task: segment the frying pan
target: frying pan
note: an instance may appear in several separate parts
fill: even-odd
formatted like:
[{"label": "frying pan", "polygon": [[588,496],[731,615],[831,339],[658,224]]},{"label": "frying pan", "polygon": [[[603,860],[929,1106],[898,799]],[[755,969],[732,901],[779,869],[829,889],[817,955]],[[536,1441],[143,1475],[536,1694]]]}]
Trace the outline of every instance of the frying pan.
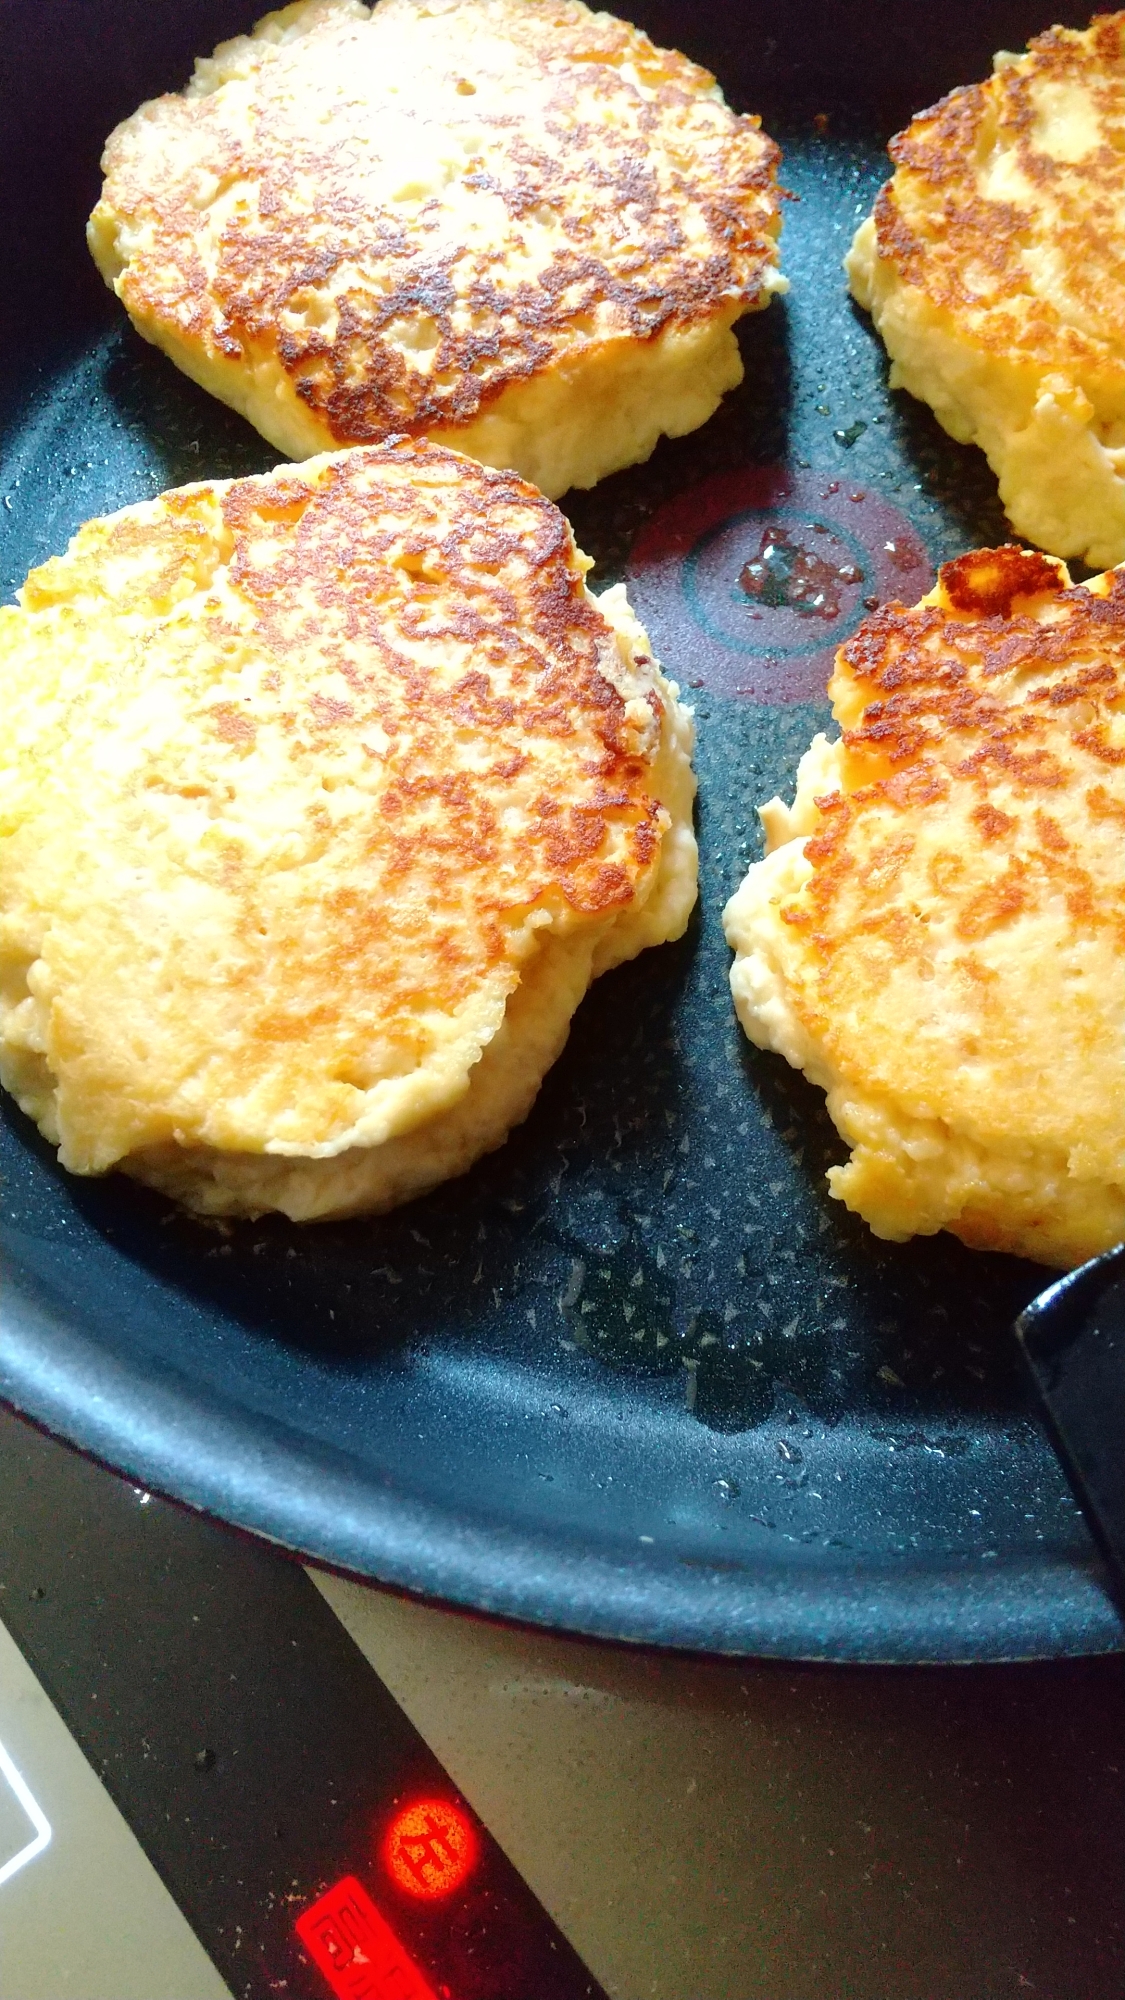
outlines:
[{"label": "frying pan", "polygon": [[[637,0],[639,24],[713,68],[736,108],[758,110],[785,150],[787,298],[742,325],[746,380],[705,429],[565,505],[604,585],[625,575],[668,668],[690,685],[698,717],[702,903],[689,937],[599,981],[526,1126],[469,1176],[383,1220],[299,1230],[274,1220],[217,1234],[121,1179],[72,1181],[8,1101],[0,1130],[0,1394],[44,1426],[149,1486],[317,1560],[467,1607],[615,1639],[764,1656],[859,1661],[983,1660],[1114,1651],[1125,1639],[1095,1552],[1027,1398],[1008,1328],[1047,1275],[1017,1260],[969,1253],[945,1235],[901,1247],[879,1243],[825,1194],[824,1169],[841,1153],[818,1094],[779,1060],[750,1050],[733,1019],[719,912],[757,847],[753,806],[791,783],[798,754],[828,717],[822,689],[830,650],[862,614],[862,595],[916,597],[938,560],[1008,537],[984,458],[950,442],[924,408],[887,391],[883,351],[845,295],[839,259],[883,176],[885,139],[916,110],[1049,22],[1038,4],[925,6],[833,0]],[[193,55],[251,24],[250,0],[8,0],[1,12],[5,307],[0,375],[4,422],[0,563],[8,590],[88,517],[190,479],[264,470],[276,454],[133,335],[87,261],[82,235],[105,133],[146,96],[183,83]],[[734,583],[764,534],[815,534],[862,575],[837,594],[833,616],[748,621]]]}]

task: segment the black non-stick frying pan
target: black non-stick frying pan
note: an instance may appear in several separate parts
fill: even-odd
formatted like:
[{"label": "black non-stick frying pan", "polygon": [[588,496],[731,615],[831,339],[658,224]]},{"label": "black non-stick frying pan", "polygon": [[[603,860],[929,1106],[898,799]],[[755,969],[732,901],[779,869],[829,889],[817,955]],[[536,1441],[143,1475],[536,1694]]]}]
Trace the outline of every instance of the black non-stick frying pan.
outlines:
[{"label": "black non-stick frying pan", "polygon": [[[565,505],[603,584],[625,575],[667,667],[690,685],[698,713],[702,903],[688,938],[600,981],[525,1128],[470,1176],[383,1220],[301,1230],[276,1222],[209,1232],[124,1180],[73,1181],[7,1101],[0,1131],[0,1394],[54,1431],[148,1485],[323,1561],[466,1606],[608,1637],[697,1649],[838,1660],[976,1660],[1105,1652],[1125,1643],[1097,1558],[1022,1386],[1009,1326],[1049,1274],[1014,1259],[970,1254],[947,1235],[901,1247],[881,1244],[825,1194],[824,1170],[841,1152],[815,1089],[745,1043],[731,1009],[719,912],[758,846],[754,806],[791,782],[798,754],[828,715],[821,691],[831,650],[863,614],[863,598],[917,597],[937,561],[1008,535],[983,458],[948,441],[927,410],[887,390],[883,350],[846,296],[839,260],[883,176],[885,139],[917,110],[1050,22],[1032,0],[938,7],[883,0],[636,0],[635,19],[715,70],[734,106],[759,111],[785,150],[787,298],[743,325],[746,380],[705,429]],[[90,267],[82,241],[104,135],[143,98],[184,82],[192,56],[251,23],[255,0],[2,0],[0,265],[6,289],[0,387],[5,406],[0,547],[7,590],[88,517],[193,478],[264,470],[276,454],[136,337]],[[751,619],[737,577],[768,531],[844,572],[830,617],[767,604]]]}]

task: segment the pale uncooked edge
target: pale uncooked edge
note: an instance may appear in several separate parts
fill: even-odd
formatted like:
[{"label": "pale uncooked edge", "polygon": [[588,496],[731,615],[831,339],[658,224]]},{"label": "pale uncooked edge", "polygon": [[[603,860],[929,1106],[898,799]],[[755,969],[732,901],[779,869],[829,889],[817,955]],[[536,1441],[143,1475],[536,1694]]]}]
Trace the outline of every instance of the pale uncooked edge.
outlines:
[{"label": "pale uncooked edge", "polygon": [[[1125,479],[1117,469],[1116,454],[1101,443],[1095,433],[1097,413],[1079,386],[1053,373],[954,337],[937,308],[920,289],[902,283],[894,266],[878,254],[874,217],[868,217],[858,231],[844,264],[854,298],[870,315],[891,359],[890,388],[903,388],[928,406],[951,437],[980,447],[998,480],[1000,498],[1014,529],[1023,537],[1059,557],[1082,557],[1092,568],[1105,569],[1125,561]],[[1016,422],[1007,426],[997,421],[997,410],[1015,410]]]},{"label": "pale uncooked edge", "polygon": [[[732,323],[788,286],[780,273],[769,268],[759,301],[728,300],[703,322],[668,327],[644,341],[628,335],[579,346],[551,370],[508,384],[471,423],[430,426],[424,436],[498,470],[515,471],[553,500],[570,490],[590,488],[609,474],[649,459],[661,436],[684,436],[709,420],[726,393],[740,384],[744,370]],[[319,422],[274,354],[265,349],[238,362],[181,339],[174,329],[129,312],[134,328],[197,384],[236,411],[292,462],[339,448],[343,442]],[[89,245],[105,280],[121,300],[128,263],[118,247],[117,233],[99,228],[92,218]]]}]

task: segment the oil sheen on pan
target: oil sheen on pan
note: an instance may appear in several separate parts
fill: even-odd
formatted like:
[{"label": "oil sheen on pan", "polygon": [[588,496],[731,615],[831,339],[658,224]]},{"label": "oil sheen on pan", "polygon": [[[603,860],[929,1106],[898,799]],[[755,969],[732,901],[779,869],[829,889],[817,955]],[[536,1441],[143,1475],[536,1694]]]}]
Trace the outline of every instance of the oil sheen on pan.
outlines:
[{"label": "oil sheen on pan", "polygon": [[911,603],[931,586],[934,572],[917,532],[898,509],[860,482],[829,473],[753,466],[715,476],[668,502],[642,530],[633,545],[628,571],[630,595],[657,649],[690,685],[762,703],[803,701],[822,695],[836,649],[875,605],[893,598]]}]

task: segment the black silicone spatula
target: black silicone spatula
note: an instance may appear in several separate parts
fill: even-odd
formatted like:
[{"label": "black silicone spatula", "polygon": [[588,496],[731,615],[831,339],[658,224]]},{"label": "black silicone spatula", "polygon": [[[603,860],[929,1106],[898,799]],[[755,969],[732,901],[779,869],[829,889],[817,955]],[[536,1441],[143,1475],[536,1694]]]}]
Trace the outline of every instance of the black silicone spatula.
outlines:
[{"label": "black silicone spatula", "polygon": [[1041,1406],[1076,1497],[1107,1562],[1119,1601],[1125,1601],[1125,1244],[1072,1271],[1042,1292],[1016,1321],[1016,1329]]}]

